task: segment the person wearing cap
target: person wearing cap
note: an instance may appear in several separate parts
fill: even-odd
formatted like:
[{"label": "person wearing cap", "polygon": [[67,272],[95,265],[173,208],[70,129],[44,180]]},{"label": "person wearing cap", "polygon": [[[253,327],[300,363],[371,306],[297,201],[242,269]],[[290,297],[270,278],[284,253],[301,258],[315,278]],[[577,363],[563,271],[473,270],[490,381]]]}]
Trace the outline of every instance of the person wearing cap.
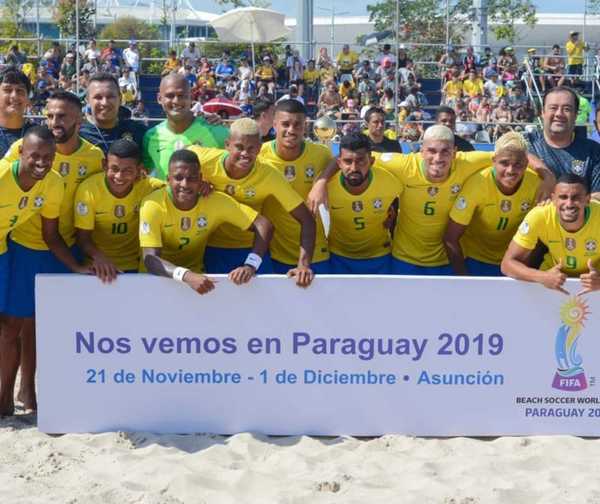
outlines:
[{"label": "person wearing cap", "polygon": [[568,58],[567,59],[567,73],[571,76],[581,75],[583,72],[584,55],[585,45],[583,41],[579,39],[579,32],[575,31],[571,31],[569,34],[569,40],[567,41],[565,46]]},{"label": "person wearing cap", "polygon": [[258,66],[256,69],[256,77],[258,81],[258,85],[265,85],[267,88],[269,94],[274,94],[275,90],[275,82],[277,75],[277,70],[273,67],[271,58],[268,56],[263,56],[263,64]]},{"label": "person wearing cap", "polygon": [[[526,74],[528,66],[534,77],[542,92],[546,91],[545,90],[545,80],[543,76],[543,72],[541,62],[541,58],[537,54],[537,50],[534,48],[529,48],[527,52],[527,56],[523,59],[523,70]],[[532,79],[528,76],[527,80],[531,88],[533,85]]]},{"label": "person wearing cap", "polygon": [[195,68],[197,66],[201,56],[199,48],[196,45],[194,41],[189,41],[186,45],[181,54],[181,59],[189,59],[190,64]]},{"label": "person wearing cap", "polygon": [[62,79],[68,80],[72,79],[75,74],[77,73],[75,57],[75,53],[70,52],[66,54],[65,59],[61,67],[60,71],[60,75]]},{"label": "person wearing cap", "polygon": [[123,51],[123,58],[126,65],[130,68],[130,72],[133,74],[134,78],[139,74],[140,57],[140,53],[137,46],[137,42],[132,39],[129,43],[129,47]]},{"label": "person wearing cap", "polygon": [[338,71],[338,76],[341,81],[352,80],[352,73],[355,67],[358,62],[358,57],[357,53],[351,50],[349,44],[344,44],[341,52],[337,54],[336,59],[336,64]]}]

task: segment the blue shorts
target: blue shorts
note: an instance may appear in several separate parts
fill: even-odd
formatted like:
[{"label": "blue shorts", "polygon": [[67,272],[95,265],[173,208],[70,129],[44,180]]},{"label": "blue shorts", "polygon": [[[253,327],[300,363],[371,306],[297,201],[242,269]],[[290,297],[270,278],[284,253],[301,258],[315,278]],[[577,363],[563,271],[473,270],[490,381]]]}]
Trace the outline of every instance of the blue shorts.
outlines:
[{"label": "blue shorts", "polygon": [[470,276],[490,276],[494,277],[503,276],[499,265],[482,262],[471,258],[465,258],[465,265]]},{"label": "blue shorts", "polygon": [[[215,274],[227,274],[238,267],[243,265],[248,255],[253,250],[250,248],[223,248],[207,246],[205,250],[204,261],[205,272]],[[264,274],[268,274],[272,273],[272,264],[268,251],[263,258],[262,264],[257,273]]]},{"label": "blue shorts", "polygon": [[400,260],[392,256],[392,274],[397,275],[413,275],[436,276],[451,276],[454,274],[451,266],[449,265],[430,267],[416,265]]},{"label": "blue shorts", "polygon": [[345,257],[330,253],[330,270],[331,274],[344,274],[367,275],[375,275],[379,274],[384,275],[391,273],[391,255],[389,254],[380,257],[364,259],[357,259]]},{"label": "blue shorts", "polygon": [[[295,268],[298,265],[291,265],[280,262],[274,259],[271,259],[272,267],[272,272],[275,274],[286,274],[291,269]],[[325,274],[330,274],[330,268],[329,261],[326,260],[310,264],[313,273],[320,275]]]},{"label": "blue shorts", "polygon": [[0,255],[0,313],[5,313],[7,303],[8,293],[10,278],[10,254],[7,250],[6,252]]},{"label": "blue shorts", "polygon": [[[36,250],[28,248],[9,240],[10,260],[10,271],[9,290],[10,294],[7,301],[5,314],[21,318],[31,317],[35,316],[35,275],[42,273],[71,273],[71,271],[48,250]],[[74,246],[70,249],[77,260],[82,259],[78,249]]]}]

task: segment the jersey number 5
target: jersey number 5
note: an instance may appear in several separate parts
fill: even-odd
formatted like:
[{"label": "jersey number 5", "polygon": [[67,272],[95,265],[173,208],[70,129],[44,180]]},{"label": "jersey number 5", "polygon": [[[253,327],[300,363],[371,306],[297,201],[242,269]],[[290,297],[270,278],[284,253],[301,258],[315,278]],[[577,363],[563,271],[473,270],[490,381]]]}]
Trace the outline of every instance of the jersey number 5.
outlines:
[{"label": "jersey number 5", "polygon": [[361,230],[365,229],[366,225],[364,221],[366,219],[363,217],[355,217],[353,220],[353,221],[355,225],[355,230]]}]

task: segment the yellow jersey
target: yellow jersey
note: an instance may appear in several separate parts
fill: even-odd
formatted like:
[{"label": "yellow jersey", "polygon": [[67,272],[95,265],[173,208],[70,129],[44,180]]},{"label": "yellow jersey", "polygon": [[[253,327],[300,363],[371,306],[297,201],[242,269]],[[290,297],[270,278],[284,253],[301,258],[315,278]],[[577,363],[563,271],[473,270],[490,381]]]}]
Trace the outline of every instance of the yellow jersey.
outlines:
[{"label": "yellow jersey", "polygon": [[540,268],[545,271],[556,265],[562,259],[562,271],[569,276],[578,276],[589,271],[587,263],[590,258],[595,268],[600,268],[600,203],[592,201],[585,211],[585,224],[579,231],[572,233],[565,230],[561,225],[557,209],[554,205],[548,205],[535,208],[529,212],[519,227],[512,240],[517,244],[528,250],[533,250],[539,240],[549,249]]},{"label": "yellow jersey", "polygon": [[[306,200],[314,182],[333,159],[330,149],[323,145],[305,141],[302,153],[295,161],[285,161],[279,157],[276,150],[276,142],[272,141],[263,144],[258,157],[275,167],[285,178],[302,200]],[[266,198],[262,214],[269,219],[274,227],[274,232],[270,247],[270,252],[273,259],[285,264],[296,264],[299,258],[300,238],[301,226],[281,205],[275,198]],[[329,256],[328,247],[321,220],[317,219],[317,228],[313,262],[319,262],[327,260]]]},{"label": "yellow jersey", "polygon": [[141,201],[152,192],[164,186],[165,182],[152,178],[143,178],[136,182],[129,194],[123,197],[114,196],[109,190],[104,173],[99,173],[84,181],[78,188],[74,202],[75,228],[92,231],[92,238],[97,248],[101,251],[122,271],[138,270],[140,251],[138,232],[139,226],[139,214]]},{"label": "yellow jersey", "polygon": [[399,212],[393,240],[392,254],[397,259],[420,266],[434,267],[448,264],[448,259],[443,245],[442,238],[447,226],[450,209],[467,178],[491,164],[493,152],[457,152],[451,166],[448,178],[443,182],[431,182],[426,178],[424,164],[420,152],[406,155],[389,153],[372,153],[376,159],[375,165],[386,169],[399,178],[405,188],[400,200]]},{"label": "yellow jersey", "polygon": [[346,72],[351,71],[358,62],[359,57],[354,51],[350,50],[347,54],[342,51],[337,54],[336,58],[336,62],[338,67],[340,71],[344,71]]},{"label": "yellow jersey", "polygon": [[[59,218],[59,231],[65,242],[70,248],[75,242],[75,233],[73,209],[73,201],[78,187],[83,180],[90,176],[103,170],[102,163],[104,156],[103,151],[86,140],[80,138],[81,143],[79,149],[70,155],[66,155],[56,152],[53,164],[52,170],[61,176],[64,184],[64,195],[61,206]],[[41,217],[37,215],[28,221],[26,225],[20,227],[11,234],[11,239],[28,248],[36,250],[49,250],[42,238],[41,227]],[[11,145],[10,149],[4,158],[13,161],[19,158],[19,148],[22,143],[22,138]]]},{"label": "yellow jersey", "polygon": [[0,254],[4,254],[7,250],[6,236],[23,225],[34,216],[38,214],[47,219],[55,219],[59,217],[61,204],[64,193],[64,185],[59,175],[51,169],[43,180],[37,181],[29,191],[23,191],[18,182],[20,160],[11,162],[3,158],[0,162],[0,185],[2,189],[0,197]]},{"label": "yellow jersey", "polygon": [[[286,212],[290,212],[302,204],[303,200],[297,192],[293,190],[283,176],[273,166],[262,159],[258,158],[249,173],[241,179],[232,179],[226,172],[224,162],[228,154],[225,150],[195,146],[191,146],[187,148],[196,153],[199,158],[203,179],[212,184],[216,190],[226,193],[239,202],[249,206],[259,213],[262,213],[263,204],[268,197],[275,198]],[[223,248],[251,248],[254,240],[254,233],[246,231],[241,231],[239,226],[230,224],[226,222],[210,236],[209,246]]]},{"label": "yellow jersey", "polygon": [[466,79],[463,83],[463,92],[470,97],[475,97],[484,95],[484,90],[483,83],[481,79],[472,80]]},{"label": "yellow jersey", "polygon": [[583,64],[584,58],[584,43],[579,40],[575,43],[570,40],[566,41],[566,51],[568,56],[567,61],[567,65],[576,65]]},{"label": "yellow jersey", "polygon": [[469,257],[482,262],[499,265],[510,242],[518,227],[529,210],[535,206],[535,199],[541,180],[534,172],[526,170],[522,181],[517,191],[511,195],[505,195],[499,190],[495,180],[495,173],[494,168],[490,167],[470,177],[459,194],[450,213],[450,219],[457,223],[467,227],[461,239],[461,244],[465,257]]},{"label": "yellow jersey", "polygon": [[403,186],[400,180],[384,169],[373,167],[369,174],[369,185],[362,194],[352,194],[346,189],[342,173],[328,181],[328,194],[331,219],[331,228],[329,238],[329,245],[332,253],[345,257],[355,259],[367,259],[379,257],[389,254],[391,250],[391,237],[389,231],[383,226],[388,216],[388,210],[393,201],[403,192]]},{"label": "yellow jersey", "polygon": [[[185,211],[179,209],[173,204],[170,188],[166,187],[152,193],[142,202],[140,218],[139,239],[141,248],[160,248],[162,258],[178,266],[185,267],[197,273],[204,272],[204,253],[209,237],[221,224],[226,223],[248,231],[259,214],[250,207],[240,204],[232,198],[223,193],[215,192],[206,197],[199,197],[195,208]],[[139,270],[145,271],[143,262]]]},{"label": "yellow jersey", "polygon": [[316,69],[312,70],[310,70],[306,69],[303,74],[303,78],[306,84],[308,85],[312,85],[316,83],[319,79],[320,75],[320,71]]},{"label": "yellow jersey", "polygon": [[455,82],[451,80],[444,85],[443,92],[447,98],[459,98],[462,96],[463,88],[463,84],[461,81]]}]

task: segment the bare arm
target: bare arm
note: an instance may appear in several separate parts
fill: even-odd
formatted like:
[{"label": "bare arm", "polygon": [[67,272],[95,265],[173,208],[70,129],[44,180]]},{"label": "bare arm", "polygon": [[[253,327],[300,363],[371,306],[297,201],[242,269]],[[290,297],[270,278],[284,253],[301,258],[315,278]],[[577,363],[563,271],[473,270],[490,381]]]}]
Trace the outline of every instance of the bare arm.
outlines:
[{"label": "bare arm", "polygon": [[562,259],[557,265],[546,271],[542,271],[528,266],[528,262],[533,251],[523,248],[513,241],[511,241],[500,266],[503,274],[518,280],[539,283],[550,289],[559,291],[567,295],[570,293],[562,287],[568,276],[561,271],[562,265]]},{"label": "bare arm", "polygon": [[454,272],[457,275],[467,275],[468,273],[465,265],[463,252],[460,243],[460,239],[466,230],[466,226],[457,223],[450,218],[443,240],[447,255]]},{"label": "bare arm", "polygon": [[289,213],[289,214],[301,224],[300,249],[298,266],[288,272],[288,276],[295,277],[297,285],[301,287],[308,287],[314,278],[314,274],[310,268],[313,256],[316,234],[316,225],[315,220],[308,209],[305,204],[301,204]]},{"label": "bare arm", "polygon": [[[266,254],[273,234],[273,227],[270,221],[261,215],[258,215],[250,227],[255,232],[255,237],[252,252],[262,258]],[[244,264],[232,270],[229,274],[229,279],[237,285],[241,285],[249,282],[256,273],[256,268],[250,264]]]},{"label": "bare arm", "polygon": [[556,184],[556,178],[554,174],[545,164],[541,159],[532,153],[528,153],[528,163],[532,170],[534,170],[538,176],[542,179],[542,183],[538,189],[536,200],[540,202],[547,200],[550,196]]},{"label": "bare arm", "polygon": [[60,262],[61,262],[70,270],[75,273],[89,274],[87,273],[94,273],[90,268],[80,265],[73,256],[70,250],[67,246],[59,232],[59,219],[50,219],[42,217],[42,236],[44,241],[50,250]]},{"label": "bare arm", "polygon": [[96,246],[92,238],[92,231],[90,230],[77,229],[77,243],[78,245],[85,255],[92,259],[92,267],[102,282],[107,282],[109,283],[116,279],[118,270],[112,261],[105,256]]},{"label": "bare arm", "polygon": [[307,197],[307,205],[312,214],[316,215],[319,205],[323,204],[328,207],[327,183],[339,170],[336,159],[335,158],[330,161],[326,167],[316,180],[314,181],[313,186]]},{"label": "bare arm", "polygon": [[[155,275],[169,278],[173,278],[177,268],[178,267],[160,257],[161,248],[142,248],[142,251],[144,264],[148,272]],[[214,289],[216,281],[212,280],[205,275],[192,272],[188,270],[182,276],[181,281],[200,294],[206,294]]]}]

